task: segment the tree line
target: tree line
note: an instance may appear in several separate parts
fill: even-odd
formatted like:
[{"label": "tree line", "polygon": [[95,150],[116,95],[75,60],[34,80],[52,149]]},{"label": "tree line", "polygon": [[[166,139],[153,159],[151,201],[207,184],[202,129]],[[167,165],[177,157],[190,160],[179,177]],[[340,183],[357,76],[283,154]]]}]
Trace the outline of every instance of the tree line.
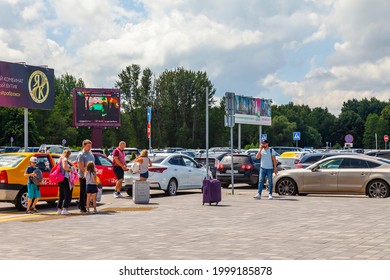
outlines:
[{"label": "tree line", "polygon": [[[205,148],[206,102],[206,89],[208,89],[209,109],[209,146],[230,146],[230,129],[224,126],[225,104],[224,97],[218,103],[215,97],[216,89],[205,72],[188,70],[181,68],[165,71],[157,75],[148,68],[142,69],[137,63],[128,66],[119,73],[114,87],[121,89],[121,127],[104,127],[103,134],[103,147],[116,146],[120,140],[125,140],[129,146],[140,148],[148,148],[146,111],[148,106],[152,109],[151,127],[153,148],[159,148],[177,146],[187,148]],[[344,146],[345,134],[352,134],[354,138],[353,147],[366,148],[385,148],[383,136],[389,134],[390,114],[390,102],[365,98],[361,100],[353,99],[343,103],[341,112],[337,117],[329,112],[327,108],[316,107],[312,108],[306,105],[298,105],[291,102],[283,105],[272,105],[272,126],[263,126],[262,132],[267,134],[272,145],[294,146],[293,132],[298,131],[302,134],[298,145],[319,148],[327,146],[337,148]],[[72,89],[76,87],[86,87],[84,81],[69,74],[65,74],[55,78],[55,101],[53,110],[29,110],[29,146],[38,146],[43,143],[50,144],[61,144],[62,139],[66,139],[69,146],[80,146],[83,139],[91,138],[92,130],[87,127],[73,127]],[[0,107],[0,146],[10,146],[10,137],[14,139],[13,146],[24,146],[24,112],[22,108]],[[257,147],[259,140],[259,127],[252,125],[241,125],[241,147]],[[234,129],[234,146],[237,147],[237,124]]]}]

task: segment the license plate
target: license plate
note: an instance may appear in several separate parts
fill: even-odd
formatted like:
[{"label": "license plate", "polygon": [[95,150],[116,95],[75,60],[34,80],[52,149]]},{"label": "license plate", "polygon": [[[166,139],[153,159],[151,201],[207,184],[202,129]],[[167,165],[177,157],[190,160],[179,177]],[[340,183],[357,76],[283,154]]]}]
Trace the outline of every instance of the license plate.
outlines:
[{"label": "license plate", "polygon": [[232,170],[234,171],[230,170],[227,170],[227,173],[238,173],[238,170]]}]

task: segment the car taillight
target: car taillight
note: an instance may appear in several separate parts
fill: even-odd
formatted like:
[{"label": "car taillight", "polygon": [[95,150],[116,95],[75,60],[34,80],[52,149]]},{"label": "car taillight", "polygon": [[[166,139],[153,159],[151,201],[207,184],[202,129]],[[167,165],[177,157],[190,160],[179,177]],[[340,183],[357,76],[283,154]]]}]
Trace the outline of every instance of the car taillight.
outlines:
[{"label": "car taillight", "polygon": [[218,167],[219,163],[219,161],[220,160],[216,159],[215,160],[214,166],[217,167]]},{"label": "car taillight", "polygon": [[252,164],[242,164],[240,167],[240,169],[246,170],[250,170],[254,168],[253,167]]},{"label": "car taillight", "polygon": [[7,172],[4,170],[3,169],[0,173],[0,183],[7,184],[8,184],[8,179]]},{"label": "car taillight", "polygon": [[150,170],[148,171],[158,173],[162,173],[168,168],[163,167],[159,168],[161,167],[156,167],[154,168],[152,167],[148,169]]},{"label": "car taillight", "polygon": [[217,166],[217,170],[220,170],[224,169],[224,165],[222,164],[218,164]]},{"label": "car taillight", "polygon": [[296,168],[302,168],[304,167],[300,164],[298,164],[297,163]]}]

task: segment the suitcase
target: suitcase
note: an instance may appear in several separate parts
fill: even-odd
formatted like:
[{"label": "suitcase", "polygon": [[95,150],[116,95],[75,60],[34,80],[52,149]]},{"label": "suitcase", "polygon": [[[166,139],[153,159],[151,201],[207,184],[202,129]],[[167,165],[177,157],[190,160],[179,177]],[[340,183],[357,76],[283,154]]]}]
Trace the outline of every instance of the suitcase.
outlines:
[{"label": "suitcase", "polygon": [[147,181],[136,180],[134,183],[132,190],[132,196],[134,203],[139,204],[145,204],[149,203],[150,195],[150,189],[149,182]]},{"label": "suitcase", "polygon": [[221,201],[221,184],[219,180],[213,179],[205,179],[204,178],[202,187],[203,193],[203,205],[208,202],[210,206],[211,204],[212,203],[216,203],[217,206],[220,201]]}]

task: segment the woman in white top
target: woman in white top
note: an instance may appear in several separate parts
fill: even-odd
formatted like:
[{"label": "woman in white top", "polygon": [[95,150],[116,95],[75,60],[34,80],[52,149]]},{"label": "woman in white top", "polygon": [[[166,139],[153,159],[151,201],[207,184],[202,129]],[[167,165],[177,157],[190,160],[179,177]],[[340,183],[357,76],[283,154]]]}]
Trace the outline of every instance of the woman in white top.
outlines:
[{"label": "woman in white top", "polygon": [[140,169],[140,180],[145,181],[146,181],[149,176],[148,172],[148,168],[152,166],[152,162],[151,161],[148,157],[148,152],[145,148],[136,159],[135,162],[139,163]]}]

